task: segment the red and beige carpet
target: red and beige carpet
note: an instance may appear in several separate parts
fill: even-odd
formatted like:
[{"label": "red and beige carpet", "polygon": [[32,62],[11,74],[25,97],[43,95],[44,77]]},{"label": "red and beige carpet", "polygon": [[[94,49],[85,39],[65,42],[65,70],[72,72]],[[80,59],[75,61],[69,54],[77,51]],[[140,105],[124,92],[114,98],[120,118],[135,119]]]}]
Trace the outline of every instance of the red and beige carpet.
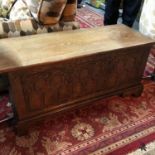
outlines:
[{"label": "red and beige carpet", "polygon": [[[155,154],[155,109],[155,83],[149,81],[144,83],[144,91],[141,97],[136,98],[130,97],[123,98],[115,97],[108,98],[94,103],[90,103],[90,106],[82,109],[72,111],[65,114],[53,117],[49,120],[44,121],[43,123],[37,126],[33,126],[30,128],[29,135],[21,137],[16,136],[12,130],[13,129],[6,124],[2,123],[0,125],[0,155],[103,155],[107,154],[112,155],[123,155],[127,154],[138,155],[143,155],[147,153],[152,153],[151,155]],[[103,17],[88,8],[83,8],[78,10],[77,19],[81,24],[82,28],[85,28],[97,26],[102,26]],[[7,96],[0,97],[0,119],[5,119],[7,117],[12,115],[12,110]],[[155,62],[152,54],[149,58],[145,72],[145,75],[152,73],[153,64]]]},{"label": "red and beige carpet", "polygon": [[98,13],[97,13],[91,9],[89,9],[91,8],[87,6],[85,7],[84,7],[80,9],[77,10],[76,21],[78,21],[80,24],[80,28],[90,28],[94,27],[103,26],[103,15],[101,15]]},{"label": "red and beige carpet", "polygon": [[126,154],[136,149],[142,154],[147,147],[146,144],[154,140],[155,140],[155,83],[148,82],[144,84],[145,88],[143,93],[141,97],[136,98],[130,97],[123,98],[119,97],[113,97],[98,101],[99,102],[92,103],[88,106],[82,109],[76,110],[57,116],[51,118],[51,120],[47,120],[38,126],[34,126],[30,128],[30,132],[28,136],[19,137],[15,135],[11,128],[7,126],[6,127],[2,126],[0,129],[0,155],[103,155],[107,154],[116,155],[121,155]]}]

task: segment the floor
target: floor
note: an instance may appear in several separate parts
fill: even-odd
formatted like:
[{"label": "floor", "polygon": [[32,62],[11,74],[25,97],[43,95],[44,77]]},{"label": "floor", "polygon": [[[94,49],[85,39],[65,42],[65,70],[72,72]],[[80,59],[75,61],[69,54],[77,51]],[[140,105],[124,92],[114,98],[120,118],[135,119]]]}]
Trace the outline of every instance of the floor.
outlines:
[{"label": "floor", "polygon": [[[100,8],[96,8],[90,4],[90,0],[83,0],[82,2],[83,6],[87,5],[88,6],[92,8],[90,9],[92,9],[98,13],[104,16],[105,10],[104,12],[105,7],[104,3]],[[140,29],[139,28],[138,24],[139,26],[138,21],[139,20],[136,20],[133,25],[133,28],[136,30]],[[120,8],[119,12],[120,10],[120,18],[118,19],[118,23],[121,23],[122,19],[121,17],[122,11]]]}]

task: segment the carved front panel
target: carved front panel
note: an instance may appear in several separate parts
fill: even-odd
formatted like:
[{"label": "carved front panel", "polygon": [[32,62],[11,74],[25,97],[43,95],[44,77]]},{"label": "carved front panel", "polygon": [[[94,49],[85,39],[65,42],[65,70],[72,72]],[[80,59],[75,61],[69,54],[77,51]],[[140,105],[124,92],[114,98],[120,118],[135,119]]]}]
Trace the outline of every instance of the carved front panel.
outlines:
[{"label": "carved front panel", "polygon": [[146,60],[147,56],[146,50],[141,48],[141,52],[137,52],[137,49],[129,49],[121,51],[116,52],[112,52],[101,54],[96,54],[96,55],[83,58],[74,59],[58,63],[45,65],[30,69],[26,69],[19,73],[25,101],[27,114],[36,110],[41,111],[50,107],[54,108],[67,105],[83,99],[88,97],[88,98],[108,93],[119,90],[138,83],[142,75]]}]

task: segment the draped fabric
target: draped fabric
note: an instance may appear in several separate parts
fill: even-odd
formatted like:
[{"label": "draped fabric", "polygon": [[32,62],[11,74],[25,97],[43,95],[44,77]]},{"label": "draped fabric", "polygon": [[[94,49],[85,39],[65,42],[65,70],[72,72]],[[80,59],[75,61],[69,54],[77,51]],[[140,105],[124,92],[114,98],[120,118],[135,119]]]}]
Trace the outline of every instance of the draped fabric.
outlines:
[{"label": "draped fabric", "polygon": [[153,39],[155,39],[155,0],[145,0],[144,3],[142,10],[141,16],[140,18],[139,29],[141,33]]}]

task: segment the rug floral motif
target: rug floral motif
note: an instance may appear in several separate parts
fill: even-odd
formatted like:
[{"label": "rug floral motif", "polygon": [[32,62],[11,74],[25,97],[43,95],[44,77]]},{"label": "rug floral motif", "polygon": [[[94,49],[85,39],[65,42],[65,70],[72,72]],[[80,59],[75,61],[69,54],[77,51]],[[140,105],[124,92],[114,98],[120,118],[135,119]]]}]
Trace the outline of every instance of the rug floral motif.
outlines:
[{"label": "rug floral motif", "polygon": [[[141,139],[152,134],[155,134],[155,83],[149,83],[151,82],[145,84],[145,88],[143,93],[140,97],[136,98],[130,97],[123,98],[119,97],[113,97],[98,101],[94,103],[90,103],[90,106],[84,107],[85,108],[68,112],[64,114],[52,117],[51,120],[47,120],[39,125],[33,126],[30,127],[29,135],[20,137],[16,136],[12,130],[12,128],[1,126],[0,131],[0,155],[89,155],[98,155],[109,154],[115,151],[115,155],[118,155],[116,150],[127,145],[135,142],[136,141],[140,141],[138,142],[140,148],[143,141],[138,140]],[[123,150],[124,152],[128,151],[132,151],[133,148],[131,146],[130,150]]]}]

